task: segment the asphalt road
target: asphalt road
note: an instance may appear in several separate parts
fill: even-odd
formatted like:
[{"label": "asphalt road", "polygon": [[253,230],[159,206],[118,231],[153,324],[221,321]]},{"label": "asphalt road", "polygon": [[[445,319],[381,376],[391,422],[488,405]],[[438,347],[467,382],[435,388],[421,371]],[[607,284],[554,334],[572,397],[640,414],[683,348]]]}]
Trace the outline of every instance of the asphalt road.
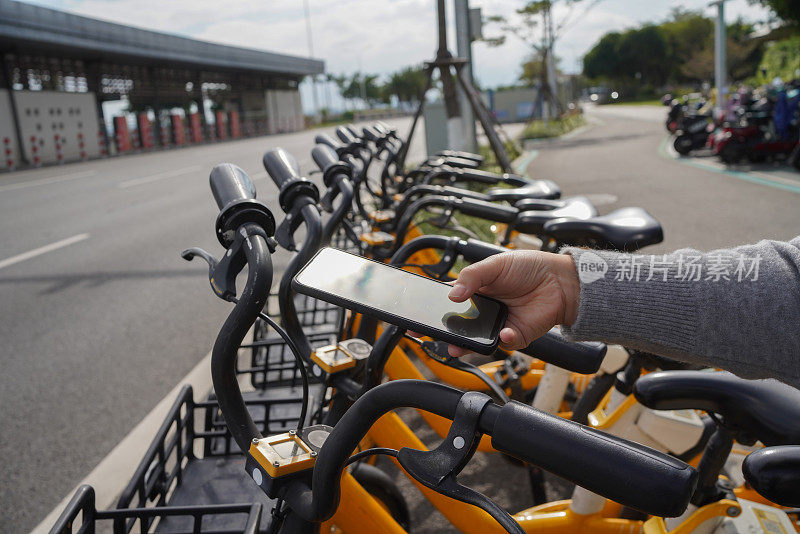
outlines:
[{"label": "asphalt road", "polygon": [[[664,147],[667,134],[663,125],[664,108],[645,106],[605,106],[587,109],[588,116],[595,124],[587,130],[573,137],[537,145],[538,155],[527,169],[531,177],[554,179],[562,188],[565,195],[598,194],[598,209],[602,214],[624,206],[642,206],[660,221],[664,229],[665,242],[647,249],[653,252],[667,252],[688,246],[704,250],[756,242],[762,239],[788,240],[800,234],[800,194],[772,185],[753,183],[742,178],[746,173],[715,170],[694,166],[692,160],[674,159],[665,154]],[[781,180],[796,179],[795,188],[800,187],[800,173],[777,171]],[[615,201],[607,203],[612,198],[602,198],[608,195],[616,197]]]},{"label": "asphalt road", "polygon": [[[314,135],[332,128],[23,171],[0,176],[0,327],[2,374],[0,393],[0,532],[25,532],[39,522],[177,382],[207,354],[230,306],[211,295],[204,262],[184,262],[178,253],[189,246],[200,246],[218,255],[221,249],[214,236],[215,207],[208,185],[208,173],[215,163],[233,162],[253,176],[261,199],[267,202],[280,221],[282,214],[276,202],[276,188],[263,171],[260,158],[266,149],[280,145],[296,156],[304,173],[314,169],[310,154]],[[425,136],[417,134],[408,160],[421,160]],[[26,253],[52,245],[54,249],[24,260]],[[276,273],[286,265],[287,255],[275,257]],[[405,132],[411,120],[405,118],[392,121]]]}]

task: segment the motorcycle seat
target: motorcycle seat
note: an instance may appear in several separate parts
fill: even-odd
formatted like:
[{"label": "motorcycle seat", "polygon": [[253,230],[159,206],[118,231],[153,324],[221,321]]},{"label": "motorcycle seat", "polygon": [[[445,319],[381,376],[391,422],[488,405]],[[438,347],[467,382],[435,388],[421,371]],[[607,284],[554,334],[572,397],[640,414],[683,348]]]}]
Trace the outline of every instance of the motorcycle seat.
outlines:
[{"label": "motorcycle seat", "polygon": [[776,504],[788,507],[800,507],[800,446],[780,446],[766,448],[752,453],[745,458],[743,465],[743,473],[747,481],[757,492]]},{"label": "motorcycle seat", "polygon": [[775,380],[746,380],[727,372],[691,371],[665,371],[644,375],[634,383],[634,395],[641,404],[655,410],[670,410],[699,409],[722,416],[725,426],[737,434],[737,440],[741,436],[760,441],[767,445],[800,444],[800,391]]},{"label": "motorcycle seat", "polygon": [[562,243],[625,251],[635,251],[645,246],[661,242],[663,238],[663,231],[659,222],[642,208],[634,207],[617,209],[606,215],[581,219],[560,219],[547,222],[544,227],[544,233]]},{"label": "motorcycle seat", "polygon": [[516,202],[525,199],[558,199],[561,195],[561,191],[558,185],[549,180],[536,180],[528,184],[520,187],[510,188],[492,188],[485,192],[490,201],[501,201]]},{"label": "motorcycle seat", "polygon": [[587,219],[597,216],[597,211],[587,197],[577,196],[561,200],[562,206],[543,210],[521,211],[510,225],[513,229],[521,233],[539,235],[544,232],[545,225],[551,221],[565,219],[578,220]]}]

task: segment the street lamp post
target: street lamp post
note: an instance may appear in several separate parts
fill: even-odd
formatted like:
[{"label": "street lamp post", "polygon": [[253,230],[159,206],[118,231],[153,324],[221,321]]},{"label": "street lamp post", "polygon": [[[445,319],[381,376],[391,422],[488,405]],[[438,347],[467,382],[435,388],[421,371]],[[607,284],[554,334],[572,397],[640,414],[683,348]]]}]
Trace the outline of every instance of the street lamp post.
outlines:
[{"label": "street lamp post", "polygon": [[[303,3],[306,26],[309,57],[313,58],[314,53],[313,48],[312,30],[310,16],[310,12],[308,0],[304,0]],[[317,86],[316,74],[311,74],[311,80],[312,98],[314,110],[314,123],[319,123],[321,119],[320,116],[320,111],[318,103]]]},{"label": "street lamp post", "polygon": [[715,83],[717,95],[715,108],[721,110],[726,100],[727,94],[726,65],[726,29],[724,11],[724,4],[725,0],[716,0],[708,5],[717,8],[717,16],[715,22]]}]

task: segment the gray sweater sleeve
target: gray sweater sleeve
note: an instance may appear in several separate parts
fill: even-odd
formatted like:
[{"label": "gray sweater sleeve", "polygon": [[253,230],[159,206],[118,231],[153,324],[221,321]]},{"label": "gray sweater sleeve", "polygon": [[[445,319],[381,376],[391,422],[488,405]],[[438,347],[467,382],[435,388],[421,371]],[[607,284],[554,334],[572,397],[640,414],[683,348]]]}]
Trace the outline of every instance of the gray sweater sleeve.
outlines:
[{"label": "gray sweater sleeve", "polygon": [[683,249],[667,255],[636,255],[571,248],[562,251],[573,256],[581,284],[578,316],[574,324],[563,329],[572,340],[594,340],[620,344],[687,362],[722,368],[747,378],[776,378],[800,389],[800,236],[788,242],[762,241],[757,244],[703,253],[692,249]]}]

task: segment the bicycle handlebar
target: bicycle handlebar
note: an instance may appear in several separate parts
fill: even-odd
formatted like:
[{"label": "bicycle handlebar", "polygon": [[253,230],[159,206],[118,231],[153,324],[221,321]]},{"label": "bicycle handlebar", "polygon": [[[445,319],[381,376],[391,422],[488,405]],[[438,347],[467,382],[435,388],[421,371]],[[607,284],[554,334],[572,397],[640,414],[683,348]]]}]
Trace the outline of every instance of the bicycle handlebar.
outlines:
[{"label": "bicycle handlebar", "polygon": [[336,128],[336,133],[340,140],[346,144],[350,145],[353,144],[359,145],[363,144],[358,138],[351,130],[344,126],[340,126]]},{"label": "bicycle handlebar", "polygon": [[209,176],[211,190],[217,205],[220,209],[215,225],[218,239],[223,246],[228,247],[233,242],[235,231],[245,222],[252,222],[262,227],[269,236],[273,235],[275,230],[275,220],[270,210],[263,202],[256,200],[256,190],[252,181],[244,171],[236,165],[228,163],[215,165]]},{"label": "bicycle handlebar", "polygon": [[315,136],[314,140],[316,144],[322,144],[326,145],[330,147],[338,152],[346,148],[343,143],[335,139],[331,136],[327,134],[319,134]]},{"label": "bicycle handlebar", "polygon": [[216,203],[219,209],[222,210],[232,202],[256,198],[256,190],[252,181],[241,168],[233,164],[227,163],[223,163],[215,166],[212,170],[209,178],[211,190]]},{"label": "bicycle handlebar", "polygon": [[601,342],[569,341],[565,338],[559,329],[554,328],[519,351],[538,358],[546,362],[570,371],[582,374],[592,374],[597,372],[601,366],[607,350],[606,344]]},{"label": "bicycle handlebar", "polygon": [[276,148],[266,151],[262,159],[263,166],[273,181],[280,188],[279,203],[285,212],[290,211],[295,205],[297,199],[305,197],[310,199],[315,203],[319,201],[319,192],[315,184],[300,175],[299,165],[293,156],[287,151],[281,148]]},{"label": "bicycle handlebar", "polygon": [[282,188],[288,182],[301,179],[300,174],[299,166],[295,158],[287,151],[281,148],[275,148],[269,150],[263,155],[262,162],[265,169],[277,187]]},{"label": "bicycle handlebar", "polygon": [[[678,515],[685,510],[697,480],[697,472],[686,464],[667,455],[628,441],[537,410],[533,407],[516,402],[510,402],[502,407],[489,402],[481,412],[477,426],[480,431],[491,436],[493,447],[526,462],[541,466],[555,474],[616,501],[649,514],[668,517]],[[285,497],[294,511],[308,521],[325,521],[335,513],[340,497],[340,478],[346,462],[375,421],[386,413],[401,407],[417,408],[452,420],[464,393],[448,386],[428,381],[396,380],[373,388],[356,401],[345,413],[333,429],[319,452],[314,469],[311,488],[301,482],[290,486]]]},{"label": "bicycle handlebar", "polygon": [[591,491],[648,514],[663,517],[674,517],[684,512],[697,482],[698,473],[687,464],[670,456],[638,444],[535,409],[528,405],[512,401],[502,407],[491,429],[493,448],[534,464]]}]

